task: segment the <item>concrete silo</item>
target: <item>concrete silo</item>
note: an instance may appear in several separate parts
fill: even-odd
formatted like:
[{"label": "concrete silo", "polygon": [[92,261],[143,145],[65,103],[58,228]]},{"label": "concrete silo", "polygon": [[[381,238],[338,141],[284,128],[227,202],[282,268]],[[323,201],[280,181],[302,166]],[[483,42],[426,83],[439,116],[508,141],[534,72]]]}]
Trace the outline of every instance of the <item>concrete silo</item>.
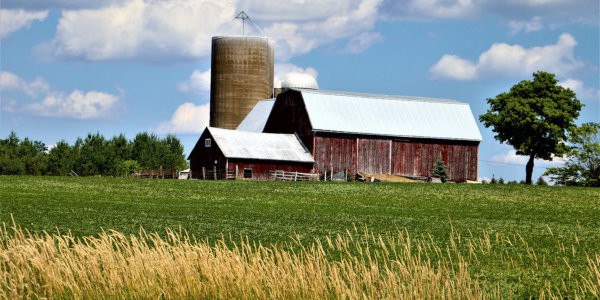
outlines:
[{"label": "concrete silo", "polygon": [[274,61],[274,46],[271,40],[265,37],[237,36],[220,36],[212,38],[211,80],[210,103],[210,126],[228,129],[236,129],[239,124],[252,109],[259,100],[271,98],[273,91]]}]

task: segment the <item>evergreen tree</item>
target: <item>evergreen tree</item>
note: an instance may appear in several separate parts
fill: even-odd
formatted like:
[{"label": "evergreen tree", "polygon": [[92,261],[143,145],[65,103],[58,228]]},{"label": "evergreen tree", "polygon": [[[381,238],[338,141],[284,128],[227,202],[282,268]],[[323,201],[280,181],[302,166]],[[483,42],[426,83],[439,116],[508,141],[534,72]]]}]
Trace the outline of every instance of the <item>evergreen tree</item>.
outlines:
[{"label": "evergreen tree", "polygon": [[446,166],[445,167],[441,154],[436,161],[434,167],[432,176],[435,177],[440,178],[441,182],[446,182],[447,177]]}]

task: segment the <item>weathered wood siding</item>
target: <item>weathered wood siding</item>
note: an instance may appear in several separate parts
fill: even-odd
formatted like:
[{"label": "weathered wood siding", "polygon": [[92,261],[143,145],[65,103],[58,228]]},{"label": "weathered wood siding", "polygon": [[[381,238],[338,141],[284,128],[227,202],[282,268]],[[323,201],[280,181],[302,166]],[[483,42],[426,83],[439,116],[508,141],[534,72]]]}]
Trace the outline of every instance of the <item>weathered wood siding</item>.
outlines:
[{"label": "weathered wood siding", "polygon": [[450,180],[461,182],[468,180],[477,180],[478,145],[466,143],[462,144],[452,143],[445,141],[441,143],[432,142],[406,141],[393,141],[392,148],[392,159],[393,163],[392,172],[394,174],[424,176],[430,176],[437,159],[441,155],[447,170]]},{"label": "weathered wood siding", "polygon": [[355,139],[340,137],[331,137],[315,136],[314,141],[314,147],[313,156],[315,160],[315,172],[322,173],[333,169],[336,173],[347,168],[351,173],[356,173],[357,168],[357,145]]},{"label": "weathered wood siding", "polygon": [[313,155],[315,160],[314,171],[320,173],[331,170],[337,172],[347,169],[350,173],[391,174],[421,176],[430,176],[437,158],[441,155],[446,166],[450,180],[461,182],[468,180],[477,180],[477,162],[478,144],[471,142],[423,140],[399,140],[329,133],[324,135],[315,134]]}]

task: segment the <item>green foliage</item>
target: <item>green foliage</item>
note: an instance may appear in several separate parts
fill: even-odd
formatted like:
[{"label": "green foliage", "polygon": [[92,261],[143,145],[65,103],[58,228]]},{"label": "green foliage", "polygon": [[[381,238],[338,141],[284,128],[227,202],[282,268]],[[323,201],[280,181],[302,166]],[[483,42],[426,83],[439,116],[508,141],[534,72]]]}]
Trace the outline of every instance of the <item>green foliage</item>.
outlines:
[{"label": "green foliage", "polygon": [[545,181],[543,177],[540,176],[537,180],[536,183],[536,185],[542,186],[546,186],[548,185],[546,181]]},{"label": "green foliage", "polygon": [[440,178],[440,179],[443,183],[446,182],[447,176],[446,167],[442,158],[441,154],[436,161],[434,167],[432,175],[434,177]]},{"label": "green foliage", "polygon": [[[586,273],[587,257],[594,259],[600,250],[600,198],[598,188],[549,187],[520,185],[479,185],[459,184],[445,185],[381,183],[375,184],[356,183],[220,181],[176,180],[146,180],[122,178],[2,176],[0,180],[0,220],[10,224],[12,214],[17,225],[32,232],[71,233],[77,237],[92,235],[113,229],[128,235],[137,234],[142,226],[148,233],[157,232],[164,237],[166,228],[187,230],[192,239],[215,242],[223,237],[237,241],[246,236],[251,243],[266,245],[272,244],[285,245],[296,240],[306,245],[318,240],[326,245],[325,236],[340,234],[370,241],[372,236],[361,232],[366,228],[375,236],[407,231],[411,237],[435,240],[442,249],[454,247],[451,232],[462,258],[477,262],[464,270],[488,285],[499,283],[506,298],[525,299],[539,297],[542,289],[548,286],[555,287],[566,298],[572,298],[572,281]],[[473,246],[468,242],[485,235],[491,239],[491,250]],[[369,251],[382,250],[376,241],[368,246]],[[436,252],[430,251],[431,266],[436,266]]]},{"label": "green foliage", "polygon": [[44,143],[26,138],[21,141],[15,133],[11,132],[7,138],[0,141],[0,174],[11,175],[47,175],[64,176],[69,175],[72,170],[80,175],[87,176],[97,175],[120,176],[127,174],[131,174],[133,170],[148,169],[156,169],[179,170],[188,168],[184,155],[184,148],[178,139],[172,134],[163,139],[147,133],[138,134],[133,142],[128,141],[123,134],[108,140],[98,133],[94,134],[88,134],[84,139],[79,137],[72,146],[62,139],[48,151]]},{"label": "green foliage", "polygon": [[497,140],[512,146],[517,150],[517,154],[529,156],[529,160],[526,169],[526,183],[531,184],[534,160],[536,158],[547,160],[551,160],[554,155],[561,156],[567,149],[564,142],[568,140],[567,132],[575,126],[574,121],[579,115],[582,105],[573,91],[559,85],[553,74],[540,71],[533,74],[533,81],[524,80],[513,86],[509,92],[505,92],[487,100],[490,107],[485,114],[480,115],[479,120],[487,127],[493,127],[493,131]]},{"label": "green foliage", "polygon": [[572,144],[567,155],[568,160],[563,167],[559,167],[549,168],[544,175],[550,175],[552,181],[559,185],[584,186],[600,187],[600,123],[586,123],[571,131],[570,140]]}]

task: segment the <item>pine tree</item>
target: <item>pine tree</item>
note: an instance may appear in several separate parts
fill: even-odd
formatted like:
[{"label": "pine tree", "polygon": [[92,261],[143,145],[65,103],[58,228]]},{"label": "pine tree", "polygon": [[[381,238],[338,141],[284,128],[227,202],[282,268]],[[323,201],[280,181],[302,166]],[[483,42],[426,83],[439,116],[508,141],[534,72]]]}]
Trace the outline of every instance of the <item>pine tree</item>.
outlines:
[{"label": "pine tree", "polygon": [[446,182],[447,177],[446,166],[445,166],[441,156],[441,154],[436,161],[434,167],[432,176],[434,177],[441,178],[439,179],[443,182]]}]

